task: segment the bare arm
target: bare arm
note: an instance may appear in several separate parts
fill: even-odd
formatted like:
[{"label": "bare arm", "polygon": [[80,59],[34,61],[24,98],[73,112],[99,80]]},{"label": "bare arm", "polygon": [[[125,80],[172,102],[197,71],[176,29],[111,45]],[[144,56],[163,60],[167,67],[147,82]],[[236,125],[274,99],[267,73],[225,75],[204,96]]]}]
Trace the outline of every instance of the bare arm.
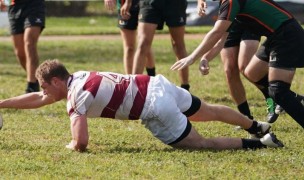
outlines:
[{"label": "bare arm", "polygon": [[45,105],[51,104],[55,102],[54,100],[43,94],[42,90],[41,92],[36,92],[25,94],[7,99],[1,100],[0,101],[0,108],[7,108],[26,109],[35,109],[41,107]]},{"label": "bare arm", "polygon": [[213,48],[208,51],[208,52],[203,55],[200,61],[199,68],[200,71],[202,75],[206,75],[209,74],[209,62],[215,58],[220,52],[224,46],[226,39],[228,35],[228,33],[226,32],[219,41],[215,44]]},{"label": "bare arm", "polygon": [[6,7],[3,0],[0,0],[0,11],[5,11]]},{"label": "bare arm", "polygon": [[206,0],[199,0],[197,1],[197,5],[198,15],[200,16],[204,16],[207,14],[205,14],[207,6]]},{"label": "bare arm", "polygon": [[230,21],[224,20],[217,20],[212,30],[210,31],[209,31],[200,44],[190,55],[176,62],[171,68],[173,70],[180,70],[192,64],[199,58],[200,58],[211,49],[213,48],[215,44],[219,41],[226,32],[226,31],[229,27],[231,23]]},{"label": "bare arm", "polygon": [[123,19],[127,20],[131,17],[130,10],[132,4],[132,0],[126,0],[120,9],[120,15],[121,15]]},{"label": "bare arm", "polygon": [[88,128],[86,115],[82,115],[77,117],[76,118],[71,120],[71,128],[72,138],[71,142],[65,147],[67,148],[81,152],[83,152],[85,151],[88,144],[89,135],[88,134]]},{"label": "bare arm", "polygon": [[208,52],[203,55],[201,59],[205,59],[209,61],[213,60],[220,52],[224,46],[226,39],[228,35],[227,31],[226,33],[224,33],[220,40],[215,44],[213,48],[208,51]]},{"label": "bare arm", "polygon": [[111,11],[114,11],[115,9],[116,4],[116,0],[105,0],[104,3],[104,4],[106,8],[107,9]]}]

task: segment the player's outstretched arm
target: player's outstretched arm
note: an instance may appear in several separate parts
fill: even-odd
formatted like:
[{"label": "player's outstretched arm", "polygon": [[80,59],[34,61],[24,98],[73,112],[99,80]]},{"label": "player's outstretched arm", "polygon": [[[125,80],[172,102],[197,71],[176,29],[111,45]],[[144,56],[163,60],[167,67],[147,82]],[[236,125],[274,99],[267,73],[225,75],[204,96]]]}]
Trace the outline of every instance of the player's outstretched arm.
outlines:
[{"label": "player's outstretched arm", "polygon": [[208,32],[199,45],[191,54],[184,58],[177,61],[172,65],[170,69],[173,70],[181,70],[188,66],[192,64],[199,58],[200,58],[211,49],[214,47],[214,46],[222,37],[224,35],[231,24],[231,22],[226,20],[217,20],[212,30]]},{"label": "player's outstretched arm", "polygon": [[40,92],[34,92],[6,99],[2,100],[0,100],[0,108],[7,108],[26,109],[33,109],[41,107],[45,105],[51,104],[55,102],[54,100],[46,95],[44,95],[42,91]]}]

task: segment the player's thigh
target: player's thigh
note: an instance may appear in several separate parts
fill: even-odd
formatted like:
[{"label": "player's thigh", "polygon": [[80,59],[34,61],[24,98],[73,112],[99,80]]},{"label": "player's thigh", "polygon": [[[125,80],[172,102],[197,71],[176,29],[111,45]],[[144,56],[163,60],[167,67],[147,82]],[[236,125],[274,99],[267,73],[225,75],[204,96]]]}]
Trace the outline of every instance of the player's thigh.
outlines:
[{"label": "player's thigh", "polygon": [[217,112],[214,107],[216,106],[207,103],[202,100],[200,100],[200,105],[199,109],[197,109],[195,113],[188,117],[189,120],[192,121],[205,121],[216,120],[218,119]]},{"label": "player's thigh", "polygon": [[27,27],[24,32],[24,41],[25,43],[36,44],[40,35],[41,31],[41,27],[37,26],[33,26],[31,27]]},{"label": "player's thigh", "polygon": [[18,53],[22,53],[23,52],[24,54],[24,34],[15,34],[17,35],[12,35],[12,39],[14,44],[15,51]]},{"label": "player's thigh", "polygon": [[169,27],[169,30],[172,41],[173,43],[174,41],[175,45],[184,46],[184,38],[185,30],[185,26],[179,26],[177,27]]},{"label": "player's thigh", "polygon": [[133,30],[121,28],[120,31],[124,46],[124,47],[128,47],[133,48],[135,49],[136,45],[136,41],[137,31],[135,30]]},{"label": "player's thigh", "polygon": [[223,48],[220,54],[221,55],[221,59],[224,65],[224,68],[225,72],[233,70],[238,68],[238,59],[239,46],[232,46],[234,47],[229,47]]},{"label": "player's thigh", "polygon": [[239,70],[243,72],[245,68],[248,64],[256,52],[258,48],[259,44],[259,41],[257,40],[245,40],[241,41],[239,50],[238,59]]},{"label": "player's thigh", "polygon": [[157,24],[147,23],[139,22],[138,27],[138,32],[137,37],[138,35],[138,43],[139,45],[137,46],[143,45],[141,44],[151,45],[154,37],[155,31],[157,27]]},{"label": "player's thigh", "polygon": [[269,81],[281,80],[282,81],[289,83],[291,83],[293,79],[295,73],[295,69],[283,69],[270,67],[269,70]]},{"label": "player's thigh", "polygon": [[256,82],[260,80],[266,75],[267,75],[268,71],[268,62],[264,61],[260,59],[255,55],[254,55],[249,63],[245,69],[244,73],[247,78],[254,82]]}]

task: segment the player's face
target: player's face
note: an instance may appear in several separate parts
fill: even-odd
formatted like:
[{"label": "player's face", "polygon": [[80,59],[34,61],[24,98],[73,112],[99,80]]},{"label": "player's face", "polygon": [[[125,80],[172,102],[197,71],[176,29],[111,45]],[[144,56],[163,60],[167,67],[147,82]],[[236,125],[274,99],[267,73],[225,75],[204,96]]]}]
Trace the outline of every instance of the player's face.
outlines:
[{"label": "player's face", "polygon": [[40,82],[41,86],[41,87],[43,90],[44,95],[46,95],[51,98],[57,101],[58,100],[60,100],[58,96],[58,90],[56,85],[57,84],[53,82],[53,81],[52,79],[51,83],[43,82],[45,81]]}]

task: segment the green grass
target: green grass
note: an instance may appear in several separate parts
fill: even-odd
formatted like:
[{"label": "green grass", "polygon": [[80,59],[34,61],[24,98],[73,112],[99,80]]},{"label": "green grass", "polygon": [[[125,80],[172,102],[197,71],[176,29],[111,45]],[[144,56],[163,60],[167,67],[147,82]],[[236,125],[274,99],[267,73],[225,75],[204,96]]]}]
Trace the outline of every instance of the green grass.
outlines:
[{"label": "green grass", "polygon": [[[303,129],[286,114],[280,116],[278,121],[273,125],[273,130],[281,140],[285,143],[286,147],[281,149],[262,149],[254,151],[248,150],[204,151],[189,151],[175,150],[163,144],[156,139],[137,121],[122,121],[106,119],[89,119],[89,128],[90,138],[88,152],[82,153],[72,152],[64,147],[71,139],[68,117],[64,101],[35,110],[0,109],[0,111],[4,119],[4,126],[0,133],[0,165],[1,179],[243,179],[304,179],[303,167],[304,163],[303,142]],[[96,40],[62,41],[39,41],[40,60],[58,58],[65,63],[70,71],[85,70],[113,71],[123,73],[121,39],[109,41]],[[207,76],[201,76],[197,69],[197,63],[193,64],[190,69],[191,92],[206,101],[212,103],[224,104],[236,109],[227,89],[222,65],[218,57],[211,64],[211,73]],[[0,42],[0,85],[0,99],[7,98],[24,93],[26,76],[13,54],[11,42]],[[169,40],[161,39],[154,39],[153,49],[155,53],[157,73],[164,75],[179,86],[178,73],[168,70],[175,60],[171,49]],[[205,137],[227,136],[238,137],[248,137],[244,131],[234,131],[232,126],[216,122],[193,123],[194,127]],[[256,120],[265,120],[266,110],[265,103],[260,92],[244,79],[248,100]],[[303,92],[303,70],[298,70],[292,89],[298,92]],[[201,40],[186,40],[188,52],[191,52]]]},{"label": "green grass", "polygon": [[[90,35],[113,34],[119,34],[119,29],[117,26],[117,20],[116,16],[93,16],[91,17],[82,17],[76,18],[68,17],[64,18],[54,17],[47,17],[46,22],[46,26],[42,34],[45,35]],[[210,26],[190,27],[187,26],[186,30],[188,34],[189,33],[205,33],[209,31],[211,27]],[[8,36],[9,33],[7,28],[0,28],[0,36]],[[159,33],[166,33],[169,31],[166,25],[163,30],[156,32]]]}]

